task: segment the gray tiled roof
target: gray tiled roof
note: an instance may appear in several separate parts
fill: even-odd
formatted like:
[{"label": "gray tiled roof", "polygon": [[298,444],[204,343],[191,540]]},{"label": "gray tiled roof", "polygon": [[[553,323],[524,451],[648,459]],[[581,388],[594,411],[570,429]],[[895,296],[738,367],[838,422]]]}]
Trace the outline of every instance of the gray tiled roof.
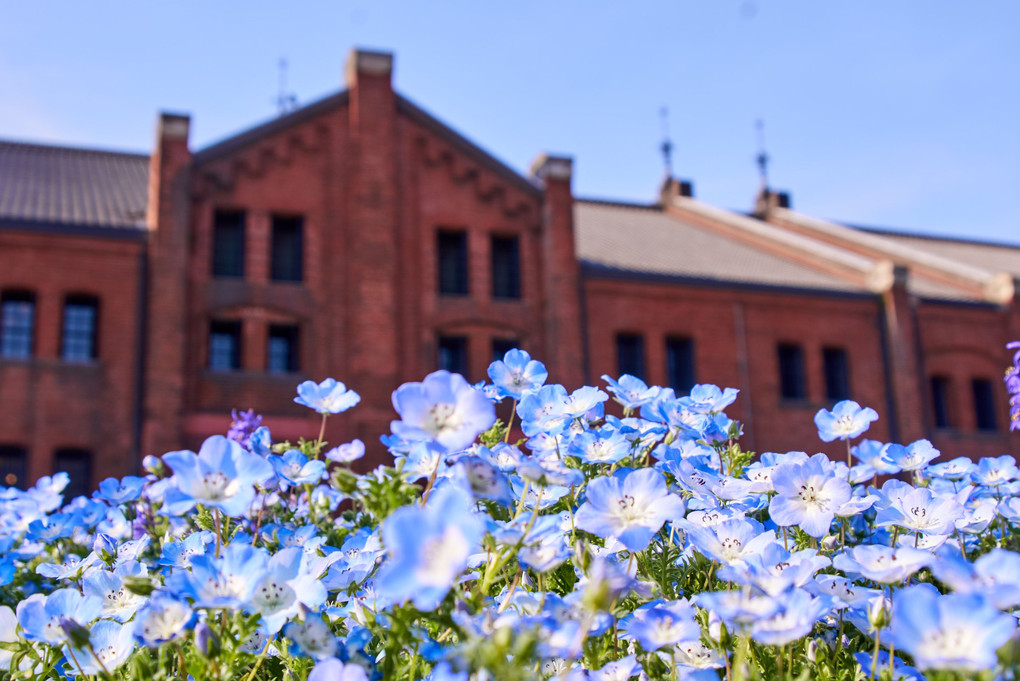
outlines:
[{"label": "gray tiled roof", "polygon": [[703,228],[685,223],[657,208],[589,201],[577,201],[574,208],[576,248],[579,259],[586,267],[612,272],[703,280],[709,282],[733,282],[747,284],[866,293],[863,288],[786,259],[760,251],[751,246]]},{"label": "gray tiled roof", "polygon": [[909,245],[914,248],[972,265],[994,271],[1007,272],[1020,278],[1020,245],[1003,244],[897,233],[882,230],[875,232],[886,238]]},{"label": "gray tiled roof", "polygon": [[0,141],[0,223],[18,223],[21,227],[34,224],[114,228],[139,228],[144,226],[147,191],[149,159],[146,155],[4,141]]}]

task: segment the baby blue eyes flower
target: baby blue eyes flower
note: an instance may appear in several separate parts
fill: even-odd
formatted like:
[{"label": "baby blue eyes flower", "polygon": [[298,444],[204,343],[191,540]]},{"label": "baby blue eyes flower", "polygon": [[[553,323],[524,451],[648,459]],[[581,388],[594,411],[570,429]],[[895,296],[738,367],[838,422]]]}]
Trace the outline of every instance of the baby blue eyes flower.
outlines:
[{"label": "baby blue eyes flower", "polygon": [[320,460],[309,461],[307,457],[298,449],[290,449],[281,456],[270,455],[267,459],[272,466],[277,476],[291,485],[297,485],[317,483],[321,480],[326,466],[325,462]]},{"label": "baby blue eyes flower", "polygon": [[852,488],[846,480],[832,474],[833,465],[824,454],[817,454],[804,464],[783,464],[776,467],[771,476],[772,483],[776,492],[769,505],[770,516],[776,524],[784,527],[797,525],[809,535],[818,538],[826,535],[838,510],[852,498]]},{"label": "baby blue eyes flower", "polygon": [[137,640],[148,647],[156,647],[164,643],[181,638],[194,623],[196,616],[193,610],[184,602],[168,596],[154,594],[153,598],[138,612],[133,622],[134,634]]},{"label": "baby blue eyes flower", "polygon": [[681,402],[696,412],[707,414],[715,414],[720,412],[735,401],[740,391],[732,388],[721,389],[717,386],[712,384],[699,384],[692,387],[688,396],[678,398]]},{"label": "baby blue eyes flower", "polygon": [[817,412],[814,419],[821,440],[825,442],[831,442],[835,440],[847,440],[855,438],[862,434],[869,428],[871,423],[880,417],[874,409],[861,407],[857,402],[850,400],[843,400],[836,404],[831,411],[822,409]]},{"label": "baby blue eyes flower", "polygon": [[658,392],[658,388],[649,388],[645,382],[638,378],[629,374],[622,374],[617,381],[607,375],[600,377],[607,383],[609,391],[615,395],[614,399],[627,410],[634,410],[651,401]]},{"label": "baby blue eyes flower", "polygon": [[901,590],[895,593],[892,615],[892,638],[898,650],[904,650],[912,656],[918,668],[972,672],[993,668],[996,663],[996,651],[1017,633],[1016,619],[1010,615],[999,612],[985,597],[975,594],[958,594],[940,595],[920,585]]},{"label": "baby blue eyes flower", "polygon": [[442,370],[428,375],[422,383],[407,383],[399,387],[392,395],[393,406],[400,415],[402,420],[391,422],[391,428],[394,434],[408,442],[431,441],[451,452],[463,450],[473,443],[477,436],[491,427],[495,422],[495,408],[482,392],[471,386],[462,376]]},{"label": "baby blue eyes flower", "polygon": [[100,675],[105,671],[112,672],[124,664],[135,648],[133,637],[133,625],[120,624],[109,620],[102,620],[93,625],[89,633],[89,648],[76,650],[72,659],[72,668],[87,675]]},{"label": "baby blue eyes flower", "polygon": [[667,520],[676,520],[682,518],[685,506],[681,497],[669,493],[663,475],[656,470],[647,468],[632,471],[621,476],[595,478],[589,484],[586,491],[586,501],[578,510],[574,518],[577,527],[603,538],[614,537],[631,551],[642,551]]},{"label": "baby blue eyes flower", "polygon": [[513,349],[504,354],[503,360],[498,360],[491,363],[487,372],[489,377],[500,396],[520,400],[524,393],[536,390],[544,384],[548,376],[548,372],[542,363],[532,359],[528,353],[519,349]]},{"label": "baby blue eyes flower", "polygon": [[882,584],[893,584],[901,582],[922,568],[930,566],[934,561],[934,557],[930,552],[908,547],[894,548],[882,545],[865,544],[857,546],[843,553],[836,555],[833,561],[833,567],[846,573],[858,574],[867,579]]},{"label": "baby blue eyes flower", "polygon": [[212,436],[204,442],[198,454],[185,450],[167,453],[162,460],[173,469],[176,487],[167,491],[164,510],[171,513],[183,513],[200,503],[211,508],[217,508],[230,517],[238,517],[246,511],[254,498],[254,483],[268,479],[273,473],[273,466],[263,458],[245,450],[238,443],[221,436]]},{"label": "baby blue eyes flower", "polygon": [[117,506],[127,502],[137,500],[147,480],[143,478],[134,476],[126,476],[120,480],[109,478],[100,482],[98,492],[95,497],[108,503],[112,506]]},{"label": "baby blue eyes flower", "polygon": [[346,411],[360,402],[360,395],[352,390],[348,390],[344,384],[330,377],[318,384],[309,380],[300,384],[297,389],[298,397],[294,398],[295,402],[312,409],[321,414],[336,414]]},{"label": "baby blue eyes flower", "polygon": [[1020,471],[1013,456],[1005,455],[1004,456],[983,458],[978,462],[977,466],[971,473],[971,479],[977,484],[992,487],[997,487],[1015,479],[1020,476]]},{"label": "baby blue eyes flower", "polygon": [[640,607],[620,621],[619,630],[624,633],[621,637],[635,640],[647,651],[654,651],[665,646],[675,645],[683,641],[697,640],[701,635],[701,630],[695,619],[694,607],[686,604],[659,602],[658,605]]},{"label": "baby blue eyes flower", "polygon": [[344,664],[339,659],[331,657],[319,661],[308,675],[308,681],[368,681],[368,677],[363,667],[356,664]]},{"label": "baby blue eyes flower", "polygon": [[425,508],[406,506],[396,510],[383,523],[382,538],[390,557],[380,570],[377,581],[379,591],[395,602],[411,599],[418,610],[433,611],[446,595],[457,577],[466,567],[470,556],[475,553],[484,531],[484,526],[474,511],[474,504],[469,494],[454,484],[449,484],[434,492]]}]

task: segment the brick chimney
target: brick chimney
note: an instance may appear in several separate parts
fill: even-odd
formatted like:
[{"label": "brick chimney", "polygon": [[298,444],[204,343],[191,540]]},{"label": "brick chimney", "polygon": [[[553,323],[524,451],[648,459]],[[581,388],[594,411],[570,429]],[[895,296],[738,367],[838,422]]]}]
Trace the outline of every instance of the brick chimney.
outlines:
[{"label": "brick chimney", "polygon": [[693,198],[694,194],[693,182],[688,180],[681,180],[667,175],[660,190],[660,205],[664,206],[670,204],[675,197],[686,197]]},{"label": "brick chimney", "polygon": [[190,179],[191,153],[188,146],[190,119],[186,114],[161,113],[158,120],[155,148],[150,160],[147,225],[151,235],[147,247],[147,277],[145,297],[145,366],[142,388],[143,405],[142,454],[160,455],[180,445],[185,375],[184,351],[185,345],[188,235],[190,220]]},{"label": "brick chimney", "polygon": [[[582,331],[581,285],[579,267],[575,249],[572,183],[572,161],[570,157],[542,154],[532,163],[531,174],[544,188],[542,220],[542,259],[545,336],[545,351],[551,375],[554,379],[570,388],[577,388],[588,380],[587,347]],[[582,348],[583,355],[578,355],[577,348]]]},{"label": "brick chimney", "polygon": [[774,208],[792,208],[791,194],[786,191],[774,191],[766,187],[759,192],[755,199],[754,215],[764,219]]}]

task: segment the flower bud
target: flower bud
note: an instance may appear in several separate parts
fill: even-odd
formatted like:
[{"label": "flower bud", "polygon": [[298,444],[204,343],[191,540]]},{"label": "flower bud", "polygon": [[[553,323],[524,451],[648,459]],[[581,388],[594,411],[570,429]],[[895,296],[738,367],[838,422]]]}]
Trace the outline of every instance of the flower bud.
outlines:
[{"label": "flower bud", "polygon": [[212,658],[217,656],[221,648],[219,638],[204,620],[195,627],[194,632],[195,644],[201,654],[205,657]]}]

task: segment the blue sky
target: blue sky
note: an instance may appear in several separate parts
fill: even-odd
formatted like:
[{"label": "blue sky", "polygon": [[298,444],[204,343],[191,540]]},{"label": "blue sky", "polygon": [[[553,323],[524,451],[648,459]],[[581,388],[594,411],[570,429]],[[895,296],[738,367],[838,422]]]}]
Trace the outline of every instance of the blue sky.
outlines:
[{"label": "blue sky", "polygon": [[652,201],[662,177],[660,108],[668,106],[676,175],[694,180],[697,197],[718,205],[746,211],[757,188],[755,119],[764,119],[772,186],[791,191],[796,209],[849,223],[1020,243],[1020,40],[1020,3],[1010,0],[969,3],[928,0],[830,2],[819,0],[675,0],[668,2],[549,1],[489,2],[304,1],[40,2],[0,1],[0,138],[149,151],[157,110],[187,111],[193,117],[193,147],[198,148],[275,114],[278,60],[288,58],[290,89],[303,104],[342,88],[343,61],[352,45],[390,50],[396,54],[395,83],[399,91],[522,172],[537,153],[546,150],[575,156],[577,195],[639,201]]}]

